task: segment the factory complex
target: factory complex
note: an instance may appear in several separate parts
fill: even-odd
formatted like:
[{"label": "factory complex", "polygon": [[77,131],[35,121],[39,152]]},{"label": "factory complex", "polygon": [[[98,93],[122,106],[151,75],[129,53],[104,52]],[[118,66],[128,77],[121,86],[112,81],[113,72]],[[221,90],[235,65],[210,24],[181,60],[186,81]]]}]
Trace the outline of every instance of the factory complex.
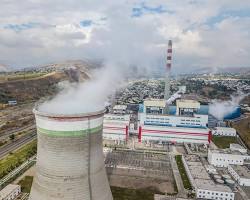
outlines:
[{"label": "factory complex", "polygon": [[157,142],[157,141],[173,143],[187,143],[210,144],[212,137],[212,133],[208,127],[208,115],[200,114],[197,113],[200,107],[200,103],[196,101],[190,100],[182,100],[184,99],[177,100],[176,113],[175,115],[164,114],[166,107],[165,100],[149,99],[151,100],[145,100],[143,106],[144,108],[137,114],[138,121],[130,121],[131,116],[127,110],[124,114],[124,111],[118,112],[115,108],[112,113],[105,114],[104,117],[103,138],[109,140],[124,141],[128,140],[129,136],[129,132],[136,132],[138,136],[138,141],[141,142]]},{"label": "factory complex", "polygon": [[143,103],[139,105],[139,109],[136,111],[128,109],[128,105],[114,105],[111,109],[109,113],[104,115],[104,124],[103,135],[104,139],[119,142],[123,142],[128,140],[131,134],[133,135],[137,135],[138,142],[147,143],[186,143],[203,144],[207,145],[211,143],[212,136],[227,136],[236,137],[236,131],[234,128],[215,126],[218,125],[212,121],[214,121],[214,117],[208,114],[208,105],[201,105],[197,100],[183,99],[182,95],[186,93],[186,86],[178,86],[179,90],[172,95],[170,95],[170,75],[172,64],[172,41],[169,41],[168,46],[166,68],[164,98],[162,99],[144,99]]}]

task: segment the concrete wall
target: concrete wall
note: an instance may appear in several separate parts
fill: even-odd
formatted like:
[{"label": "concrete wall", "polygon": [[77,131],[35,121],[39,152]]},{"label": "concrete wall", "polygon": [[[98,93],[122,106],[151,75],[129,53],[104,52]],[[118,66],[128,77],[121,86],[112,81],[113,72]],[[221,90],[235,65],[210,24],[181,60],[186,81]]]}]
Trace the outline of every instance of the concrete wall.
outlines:
[{"label": "concrete wall", "polygon": [[102,147],[102,130],[103,116],[102,112],[93,114],[74,117],[61,116],[57,117],[57,116],[50,117],[36,112],[36,117],[38,140],[38,146],[36,172],[33,183],[29,200],[102,200],[112,200],[112,196],[109,185],[104,165],[104,159]]}]

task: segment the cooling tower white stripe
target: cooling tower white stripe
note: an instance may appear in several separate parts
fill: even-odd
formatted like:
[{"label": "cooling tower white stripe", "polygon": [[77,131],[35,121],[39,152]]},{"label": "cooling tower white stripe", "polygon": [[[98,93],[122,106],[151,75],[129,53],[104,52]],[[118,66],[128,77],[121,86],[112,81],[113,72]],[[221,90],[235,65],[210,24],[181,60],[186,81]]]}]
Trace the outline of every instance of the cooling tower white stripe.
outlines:
[{"label": "cooling tower white stripe", "polygon": [[102,126],[103,119],[101,118],[93,119],[88,122],[89,121],[72,121],[74,122],[61,121],[49,120],[45,118],[36,117],[37,128],[38,127],[42,129],[46,129],[52,131],[81,131],[86,130],[90,128],[91,129],[96,128]]}]

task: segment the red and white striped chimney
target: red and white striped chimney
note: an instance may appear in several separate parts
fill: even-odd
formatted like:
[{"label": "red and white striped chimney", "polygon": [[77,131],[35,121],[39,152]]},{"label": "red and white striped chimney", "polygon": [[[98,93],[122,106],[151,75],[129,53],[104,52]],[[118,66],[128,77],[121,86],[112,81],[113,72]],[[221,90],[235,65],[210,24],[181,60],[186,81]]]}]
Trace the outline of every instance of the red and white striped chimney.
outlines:
[{"label": "red and white striped chimney", "polygon": [[172,62],[172,40],[169,40],[168,43],[167,58],[167,63],[166,68],[167,66],[167,71],[170,71],[171,70]]},{"label": "red and white striped chimney", "polygon": [[167,56],[166,71],[165,82],[165,86],[164,99],[167,100],[170,98],[170,72],[172,65],[172,40],[169,40],[168,43]]}]

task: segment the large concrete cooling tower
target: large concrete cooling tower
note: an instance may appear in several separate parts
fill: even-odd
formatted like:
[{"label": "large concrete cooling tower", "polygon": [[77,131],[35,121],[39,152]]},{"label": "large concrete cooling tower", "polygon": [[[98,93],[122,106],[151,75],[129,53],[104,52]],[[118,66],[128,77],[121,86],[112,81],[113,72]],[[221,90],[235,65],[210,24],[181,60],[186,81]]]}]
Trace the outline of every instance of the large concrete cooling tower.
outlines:
[{"label": "large concrete cooling tower", "polygon": [[103,111],[76,115],[53,115],[40,112],[35,109],[34,111],[36,118],[38,141],[36,172],[32,186],[29,200],[113,200],[109,185],[104,165],[104,160],[102,144]]}]

